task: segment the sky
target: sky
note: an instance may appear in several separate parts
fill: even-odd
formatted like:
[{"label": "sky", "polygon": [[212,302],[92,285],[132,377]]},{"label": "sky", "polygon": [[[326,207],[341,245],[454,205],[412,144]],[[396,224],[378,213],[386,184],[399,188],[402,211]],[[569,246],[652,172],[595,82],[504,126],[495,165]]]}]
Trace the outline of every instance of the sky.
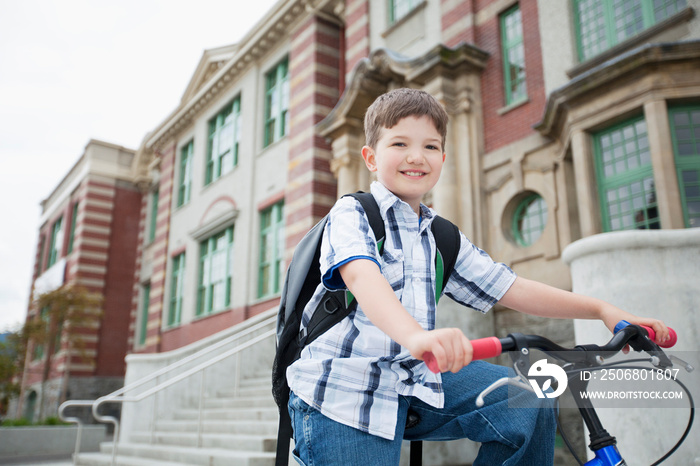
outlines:
[{"label": "sky", "polygon": [[236,43],[276,4],[275,0],[123,0],[0,0],[0,332],[17,329],[26,317],[41,211],[40,205],[80,157],[89,139],[97,139],[134,149],[138,148],[147,132],[157,127],[176,107],[205,49]]}]

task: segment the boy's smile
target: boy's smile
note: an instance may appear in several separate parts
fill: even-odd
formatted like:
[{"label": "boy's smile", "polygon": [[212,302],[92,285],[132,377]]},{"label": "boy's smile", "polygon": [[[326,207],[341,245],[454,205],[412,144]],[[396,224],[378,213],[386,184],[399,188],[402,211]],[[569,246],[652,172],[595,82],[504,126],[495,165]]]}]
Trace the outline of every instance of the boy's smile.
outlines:
[{"label": "boy's smile", "polygon": [[392,128],[383,128],[375,149],[365,145],[362,150],[362,155],[369,170],[377,173],[377,179],[388,189],[402,200],[408,203],[414,211],[418,212],[420,203],[424,195],[432,189],[439,179],[445,156],[442,146],[442,139],[433,122],[427,117],[410,116],[402,119]]}]

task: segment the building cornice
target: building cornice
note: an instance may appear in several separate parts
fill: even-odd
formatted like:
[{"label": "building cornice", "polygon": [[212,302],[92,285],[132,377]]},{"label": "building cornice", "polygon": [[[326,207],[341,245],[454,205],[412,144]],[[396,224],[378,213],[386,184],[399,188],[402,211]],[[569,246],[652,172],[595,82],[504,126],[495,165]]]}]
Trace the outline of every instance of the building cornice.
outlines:
[{"label": "building cornice", "polygon": [[392,82],[405,86],[423,86],[438,76],[455,79],[468,73],[481,73],[485,67],[489,57],[488,53],[470,44],[463,44],[453,49],[439,44],[420,57],[414,58],[407,58],[386,49],[377,49],[366,58],[361,59],[353,69],[349,83],[335,108],[317,126],[320,135],[330,139],[341,128],[348,125],[361,127],[365,110],[379,94],[387,90],[388,84]]},{"label": "building cornice", "polygon": [[213,101],[234,82],[236,77],[257,61],[273,48],[280,44],[279,38],[288,34],[292,24],[298,21],[301,16],[307,14],[304,0],[280,0],[246,35],[238,44],[238,48],[230,59],[212,76],[210,80],[197,91],[190,100],[181,103],[157,128],[153,130],[145,145],[151,150],[157,152],[172,138],[180,131],[190,125],[204,108]]},{"label": "building cornice", "polygon": [[643,70],[655,67],[661,67],[676,62],[700,62],[700,40],[672,43],[646,44],[615,57],[577,76],[565,85],[553,91],[548,97],[541,121],[534,125],[534,129],[540,132],[543,136],[550,137],[554,135],[565,120],[567,114],[578,99],[594,91],[608,88],[615,82],[625,77],[644,74]]}]

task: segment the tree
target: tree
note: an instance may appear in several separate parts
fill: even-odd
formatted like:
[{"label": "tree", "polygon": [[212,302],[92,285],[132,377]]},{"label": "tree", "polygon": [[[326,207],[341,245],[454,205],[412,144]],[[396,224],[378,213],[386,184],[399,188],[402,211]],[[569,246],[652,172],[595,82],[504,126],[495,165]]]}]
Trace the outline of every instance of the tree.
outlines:
[{"label": "tree", "polygon": [[34,308],[39,310],[39,314],[26,321],[21,333],[26,343],[23,348],[23,361],[29,356],[27,352],[30,342],[36,357],[43,358],[41,382],[42,386],[39,413],[39,419],[44,418],[44,396],[46,385],[50,378],[53,359],[56,353],[61,349],[66,349],[66,359],[64,372],[59,395],[59,402],[65,401],[68,380],[70,373],[71,359],[75,350],[79,356],[84,357],[84,341],[82,337],[84,330],[100,318],[102,299],[100,295],[88,292],[84,287],[68,284],[53,290],[38,295],[34,302]]},{"label": "tree", "polygon": [[5,341],[0,342],[0,418],[6,414],[9,400],[18,396],[20,392],[21,387],[18,381],[23,369],[22,361],[20,361],[19,355],[26,353],[22,348],[23,342],[18,331],[7,334]]}]

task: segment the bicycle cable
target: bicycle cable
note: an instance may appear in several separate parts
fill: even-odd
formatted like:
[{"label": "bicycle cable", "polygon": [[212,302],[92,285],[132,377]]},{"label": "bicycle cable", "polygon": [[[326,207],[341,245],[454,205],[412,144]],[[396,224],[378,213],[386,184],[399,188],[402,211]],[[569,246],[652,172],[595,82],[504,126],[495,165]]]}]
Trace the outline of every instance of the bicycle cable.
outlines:
[{"label": "bicycle cable", "polygon": [[[688,397],[690,412],[688,423],[684,432],[676,444],[659,459],[649,466],[657,466],[670,457],[680,446],[684,442],[688,435],[692,426],[694,418],[694,401],[690,392],[686,386],[679,379],[672,379],[672,381],[678,384],[684,390]],[[621,366],[625,369],[630,369],[649,370],[649,367],[637,366],[630,366],[624,365],[633,362],[650,362],[650,359],[645,359],[640,358],[627,361],[621,361],[608,363],[597,367],[588,367],[565,371],[567,374],[580,373],[584,371],[598,371],[613,366]],[[579,465],[585,465],[575,452],[572,445],[563,430],[560,423],[559,416],[556,416],[556,422],[563,440],[572,455]],[[559,402],[557,398],[557,410],[559,406]]]}]

